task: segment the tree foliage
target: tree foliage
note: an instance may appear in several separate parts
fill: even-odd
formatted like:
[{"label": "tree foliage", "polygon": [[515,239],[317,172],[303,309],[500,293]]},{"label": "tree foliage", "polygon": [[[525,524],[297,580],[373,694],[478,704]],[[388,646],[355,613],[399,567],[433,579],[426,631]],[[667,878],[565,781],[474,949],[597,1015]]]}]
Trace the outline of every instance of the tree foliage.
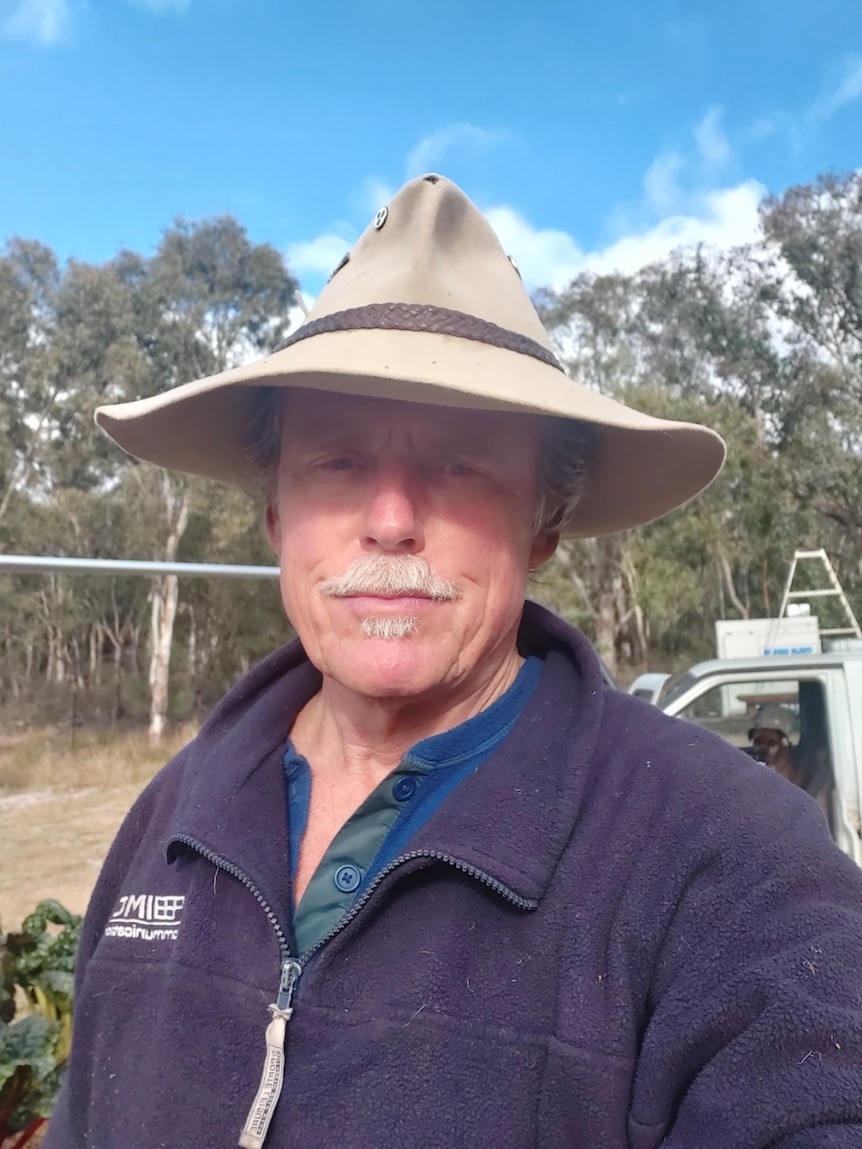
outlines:
[{"label": "tree foliage", "polygon": [[[667,668],[712,653],[716,618],[775,615],[794,549],[826,547],[857,609],[862,588],[862,176],[825,177],[762,204],[760,241],[726,253],[688,248],[631,276],[582,274],[560,292],[541,291],[536,299],[566,369],[583,383],[655,415],[706,423],[728,441],[728,462],[717,481],[695,502],[655,523],[610,538],[566,542],[536,578],[535,593],[585,629],[623,679],[643,667]],[[100,266],[74,262],[61,267],[51,250],[33,240],[11,239],[0,256],[0,547],[18,553],[256,563],[269,561],[257,510],[235,492],[161,471],[127,457],[93,426],[97,404],[150,395],[268,351],[284,337],[297,286],[274,247],[252,243],[237,220],[223,217],[198,223],[176,220],[150,257],[126,251]],[[0,583],[0,703],[17,708],[20,718],[112,721],[153,717],[159,675],[161,721],[206,707],[249,665],[288,635],[275,585],[207,580],[170,581],[55,574],[51,576],[7,575]]]},{"label": "tree foliage", "polygon": [[[169,473],[126,456],[93,426],[93,411],[98,404],[148,396],[269,351],[284,337],[297,286],[274,247],[252,243],[236,219],[223,217],[194,224],[180,219],[166,231],[152,258],[125,251],[100,267],[72,261],[62,270],[49,250],[32,242],[11,240],[0,259],[0,401],[7,425],[0,449],[0,543],[9,551],[78,557],[209,558],[219,544],[225,561],[265,561],[254,508],[236,498],[214,497],[209,484]],[[191,673],[196,685],[179,693],[180,706],[210,698],[236,674],[236,662],[215,652],[231,649],[241,665],[245,654],[218,631],[229,610],[205,610],[206,594],[169,576],[149,580],[56,574],[49,577],[7,576],[0,585],[5,624],[0,671],[0,697],[69,721],[70,697],[76,714],[116,721],[149,706],[150,722],[161,730],[170,705],[169,672],[177,616],[190,650],[182,670]],[[283,631],[275,594],[258,593],[255,602],[268,604],[268,631]],[[184,539],[190,523],[196,525],[189,545]],[[242,617],[233,626],[244,632]]]},{"label": "tree foliage", "polygon": [[594,638],[611,667],[619,671],[628,662],[666,666],[711,652],[715,619],[775,615],[794,549],[827,548],[846,587],[858,604],[862,588],[862,176],[825,178],[762,204],[762,242],[721,255],[698,249],[681,251],[633,276],[579,276],[561,293],[541,292],[537,301],[569,373],[587,385],[655,415],[704,423],[722,432],[728,444],[728,461],[719,479],[689,507],[613,541],[593,540],[566,545],[540,580],[537,593],[574,614]]}]

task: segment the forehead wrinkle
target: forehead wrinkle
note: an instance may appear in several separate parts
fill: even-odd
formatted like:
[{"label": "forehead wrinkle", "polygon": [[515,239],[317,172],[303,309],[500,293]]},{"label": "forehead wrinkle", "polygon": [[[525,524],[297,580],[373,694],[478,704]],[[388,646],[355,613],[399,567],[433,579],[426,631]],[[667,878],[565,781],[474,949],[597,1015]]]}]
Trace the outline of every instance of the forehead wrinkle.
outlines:
[{"label": "forehead wrinkle", "polygon": [[[363,413],[354,418],[349,416],[340,419],[337,411],[304,413],[300,419],[292,419],[288,410],[283,425],[283,442],[287,444],[314,447],[349,446],[363,448],[385,447],[401,440],[411,449],[427,449],[433,453],[448,452],[467,452],[475,456],[487,457],[497,455],[496,445],[499,441],[499,427],[492,424],[483,429],[458,426],[442,426],[433,418],[427,419],[413,411],[393,418],[386,414]],[[516,438],[527,447],[532,445],[528,427],[524,424]]]}]

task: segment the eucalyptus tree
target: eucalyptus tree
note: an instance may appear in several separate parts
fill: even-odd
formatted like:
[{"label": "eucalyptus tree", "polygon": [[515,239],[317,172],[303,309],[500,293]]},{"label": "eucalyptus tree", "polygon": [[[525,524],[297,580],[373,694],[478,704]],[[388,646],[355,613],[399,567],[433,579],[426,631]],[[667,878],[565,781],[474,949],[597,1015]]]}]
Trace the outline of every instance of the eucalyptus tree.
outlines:
[{"label": "eucalyptus tree", "polygon": [[633,276],[580,276],[564,292],[539,296],[539,304],[567,370],[580,381],[644,411],[667,418],[706,423],[723,433],[730,446],[727,468],[709,490],[686,509],[634,532],[563,546],[557,559],[557,569],[578,593],[561,591],[560,582],[548,571],[544,591],[557,606],[565,599],[576,620],[586,624],[605,660],[617,670],[621,659],[645,663],[657,639],[670,653],[684,644],[705,654],[711,642],[711,621],[728,611],[744,616],[760,608],[761,588],[768,594],[777,563],[776,532],[760,532],[759,509],[781,501],[786,487],[779,476],[780,462],[768,438],[761,397],[779,370],[764,307],[756,294],[739,295],[731,275],[731,266],[712,253],[684,251]]},{"label": "eucalyptus tree", "polygon": [[[21,497],[26,515],[16,516],[16,550],[27,537],[37,552],[178,559],[197,498],[213,512],[219,501],[204,493],[208,485],[133,460],[113,446],[92,424],[96,405],[151,395],[271,350],[285,336],[297,286],[275,247],[253,243],[237,221],[227,216],[196,223],[180,220],[167,230],[151,258],[127,251],[100,267],[72,261],[61,270],[48,248],[13,240],[0,260],[0,416],[6,421],[0,447],[0,536],[14,498]],[[41,605],[6,649],[29,649],[33,627],[44,626],[44,673],[55,680],[82,666],[98,678],[98,647],[111,650],[116,699],[125,653],[137,664],[142,610],[146,605],[127,580],[87,580],[77,575],[50,579],[37,591]],[[168,710],[168,675],[180,591],[175,575],[152,579],[149,598],[150,731],[159,738]]]},{"label": "eucalyptus tree", "polygon": [[[114,263],[115,274],[131,291],[136,342],[146,366],[138,382],[138,394],[151,394],[225,369],[250,356],[266,353],[283,341],[297,286],[276,249],[269,244],[253,244],[240,224],[229,215],[197,223],[179,220],[165,232],[154,256],[148,260],[124,252]],[[160,524],[160,537],[154,556],[170,562],[178,557],[199,483],[141,463],[135,474],[149,507],[152,522]],[[153,578],[151,603],[150,734],[155,741],[162,735],[168,708],[169,664],[180,589],[175,575]],[[128,398],[128,383],[117,376],[115,398]]]},{"label": "eucalyptus tree", "polygon": [[[633,279],[620,275],[595,276],[583,273],[560,293],[539,292],[535,301],[566,371],[580,382],[613,397],[620,397],[631,380],[639,374],[638,348],[633,338],[639,303]],[[533,586],[539,597],[588,629],[604,661],[615,674],[619,671],[618,655],[623,642],[626,625],[631,619],[625,560],[627,535],[617,534],[561,544],[552,562]]]},{"label": "eucalyptus tree", "polygon": [[60,270],[54,254],[43,244],[14,237],[7,243],[0,258],[0,521],[4,517],[15,494],[27,485],[34,467],[38,466],[44,445],[43,427],[53,411],[57,383],[51,360],[56,314],[56,295],[60,280]]},{"label": "eucalyptus tree", "polygon": [[792,188],[781,197],[766,200],[760,216],[767,245],[761,261],[761,295],[775,316],[784,348],[782,376],[770,405],[788,461],[795,494],[819,514],[821,535],[848,577],[852,565],[862,587],[862,172],[844,176],[824,176],[810,184]]}]

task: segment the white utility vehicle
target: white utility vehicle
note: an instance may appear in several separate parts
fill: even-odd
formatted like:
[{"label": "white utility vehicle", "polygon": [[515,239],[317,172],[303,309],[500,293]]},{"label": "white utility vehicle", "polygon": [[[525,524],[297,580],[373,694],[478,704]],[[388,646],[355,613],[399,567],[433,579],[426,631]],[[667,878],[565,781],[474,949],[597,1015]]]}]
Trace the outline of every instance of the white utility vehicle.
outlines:
[{"label": "white utility vehicle", "polygon": [[822,653],[799,655],[769,655],[755,658],[721,659],[699,663],[666,687],[657,704],[666,712],[708,728],[739,748],[749,747],[748,733],[758,707],[773,704],[790,709],[796,715],[798,732],[791,753],[805,788],[824,808],[833,837],[840,848],[862,866],[862,641],[851,639],[830,644],[832,649]]}]

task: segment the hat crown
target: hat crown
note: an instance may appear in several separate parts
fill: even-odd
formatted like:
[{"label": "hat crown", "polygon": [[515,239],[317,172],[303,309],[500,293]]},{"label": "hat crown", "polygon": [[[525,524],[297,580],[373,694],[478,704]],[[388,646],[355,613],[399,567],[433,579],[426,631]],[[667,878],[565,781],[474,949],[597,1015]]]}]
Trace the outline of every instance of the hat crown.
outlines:
[{"label": "hat crown", "polygon": [[[513,411],[579,421],[589,440],[588,472],[583,494],[565,531],[579,535],[603,534],[644,523],[687,501],[715,477],[724,459],[724,444],[718,435],[700,426],[658,418],[630,408],[565,373],[550,349],[550,341],[518,273],[490,225],[462,191],[445,178],[429,175],[408,182],[377,215],[331,278],[304,323],[267,357],[144,399],[98,408],[97,421],[127,452],[164,466],[218,479],[252,492],[260,488],[260,474],[252,450],[252,431],[261,387],[300,387],[339,393],[467,409]],[[581,467],[584,441],[579,433],[576,461]]]},{"label": "hat crown", "polygon": [[516,270],[489,223],[459,187],[443,177],[428,174],[408,182],[375,217],[320,294],[306,322],[355,307],[386,303],[424,304],[448,309],[477,317],[530,338],[549,348],[549,337]]}]

